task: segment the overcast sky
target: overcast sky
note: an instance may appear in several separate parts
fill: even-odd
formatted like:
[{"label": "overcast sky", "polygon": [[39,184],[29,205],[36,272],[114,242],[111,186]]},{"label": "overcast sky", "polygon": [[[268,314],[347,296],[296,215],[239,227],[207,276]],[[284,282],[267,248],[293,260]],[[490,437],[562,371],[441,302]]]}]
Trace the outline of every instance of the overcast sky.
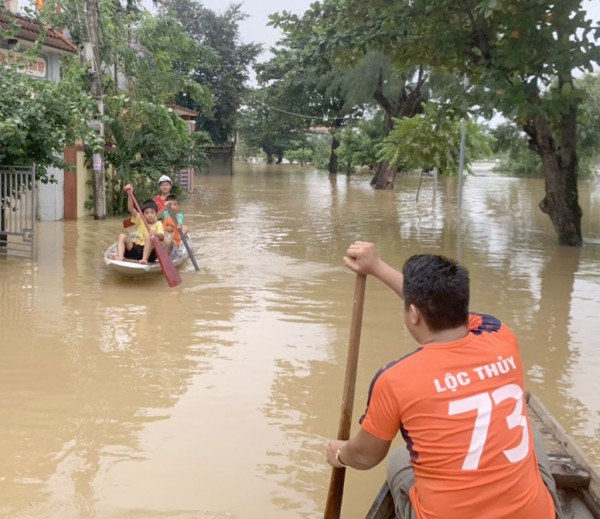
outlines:
[{"label": "overcast sky", "polygon": [[[263,44],[265,52],[278,41],[281,36],[280,30],[267,26],[268,21],[268,15],[277,12],[287,11],[296,14],[301,14],[308,10],[311,3],[315,0],[239,0],[234,3],[242,3],[241,11],[248,15],[247,19],[240,23],[240,31],[241,37],[244,42],[254,42]],[[220,0],[198,0],[203,6],[217,12],[223,12],[231,2]],[[264,52],[260,59],[261,61],[269,58]]]}]

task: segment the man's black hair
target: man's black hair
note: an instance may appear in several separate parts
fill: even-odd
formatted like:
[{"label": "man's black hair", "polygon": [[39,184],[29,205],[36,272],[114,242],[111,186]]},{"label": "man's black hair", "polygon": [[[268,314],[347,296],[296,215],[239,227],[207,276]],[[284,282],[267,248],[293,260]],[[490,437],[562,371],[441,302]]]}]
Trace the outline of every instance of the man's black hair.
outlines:
[{"label": "man's black hair", "polygon": [[177,196],[174,194],[169,194],[166,198],[165,200],[168,201],[177,201]]},{"label": "man's black hair", "polygon": [[467,323],[470,295],[468,270],[457,262],[440,255],[421,254],[410,257],[405,263],[403,269],[403,294],[405,306],[415,305],[422,313],[429,328],[433,331],[439,331],[457,327]]}]

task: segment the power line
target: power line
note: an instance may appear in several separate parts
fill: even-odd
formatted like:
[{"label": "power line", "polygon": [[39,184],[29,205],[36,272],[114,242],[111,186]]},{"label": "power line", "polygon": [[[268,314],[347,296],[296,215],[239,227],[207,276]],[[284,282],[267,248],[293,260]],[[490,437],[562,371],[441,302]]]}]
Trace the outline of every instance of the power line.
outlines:
[{"label": "power line", "polygon": [[307,119],[323,121],[328,121],[332,119],[353,120],[358,120],[359,118],[352,116],[335,117],[323,116],[314,116],[292,112],[275,107],[255,98],[254,100],[258,103],[270,109],[284,114]]},{"label": "power line", "polygon": [[[254,100],[258,103],[272,110],[292,116],[317,121],[328,121],[337,119],[353,121],[354,120],[360,120],[360,118],[349,115],[341,117],[319,116],[315,116],[303,114],[286,110],[267,104],[255,97]],[[112,34],[103,34],[104,38],[130,46],[133,42]],[[143,46],[138,51],[159,60],[158,55]],[[186,60],[176,59],[172,61],[191,66],[197,65],[199,62],[191,62]],[[86,19],[86,27],[89,38],[89,27]]]}]

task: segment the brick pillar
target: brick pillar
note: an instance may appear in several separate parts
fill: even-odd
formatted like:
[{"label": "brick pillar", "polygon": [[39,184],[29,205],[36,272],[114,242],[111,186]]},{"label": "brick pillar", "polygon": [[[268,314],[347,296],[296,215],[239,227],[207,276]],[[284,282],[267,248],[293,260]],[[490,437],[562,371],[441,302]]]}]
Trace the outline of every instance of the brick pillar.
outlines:
[{"label": "brick pillar", "polygon": [[65,148],[64,156],[65,162],[73,166],[73,169],[64,169],[64,220],[75,220],[78,218],[77,183],[77,152],[80,147],[74,146]]}]

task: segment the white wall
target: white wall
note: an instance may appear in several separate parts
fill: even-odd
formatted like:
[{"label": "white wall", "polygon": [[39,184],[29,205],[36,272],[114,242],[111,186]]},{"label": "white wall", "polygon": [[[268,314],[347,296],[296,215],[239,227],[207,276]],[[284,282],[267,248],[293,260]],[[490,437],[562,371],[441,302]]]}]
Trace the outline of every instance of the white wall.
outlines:
[{"label": "white wall", "polygon": [[63,170],[56,168],[48,168],[48,178],[54,177],[57,182],[45,184],[37,182],[37,218],[42,221],[55,221],[64,219],[64,174]]}]

